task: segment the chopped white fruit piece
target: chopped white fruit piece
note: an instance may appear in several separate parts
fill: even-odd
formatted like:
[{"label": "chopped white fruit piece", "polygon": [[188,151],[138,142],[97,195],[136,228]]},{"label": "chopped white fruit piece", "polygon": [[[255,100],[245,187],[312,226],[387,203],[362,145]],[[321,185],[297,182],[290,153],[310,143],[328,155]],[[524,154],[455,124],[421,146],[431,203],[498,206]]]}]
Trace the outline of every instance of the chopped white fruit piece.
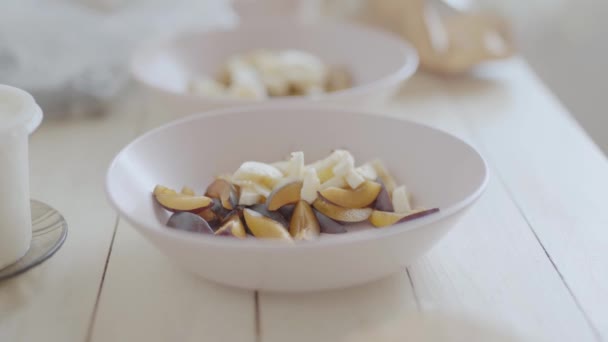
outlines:
[{"label": "chopped white fruit piece", "polygon": [[247,206],[256,204],[260,202],[263,196],[259,194],[250,188],[246,187],[242,187],[240,193],[239,201],[239,205],[245,205]]},{"label": "chopped white fruit piece", "polygon": [[270,189],[262,185],[255,183],[254,183],[252,187],[253,190],[262,196],[267,197],[270,195],[271,191]]},{"label": "chopped white fruit piece", "polygon": [[353,169],[351,169],[346,175],[345,177],[346,181],[351,188],[355,189],[365,182],[365,179],[358,173]]},{"label": "chopped white fruit piece", "polygon": [[397,187],[396,183],[394,179],[390,174],[385,166],[381,160],[373,160],[372,164],[378,176],[383,183],[390,195],[391,192]]},{"label": "chopped white fruit piece", "polygon": [[288,169],[287,176],[293,179],[300,180],[304,175],[304,153],[300,151],[301,152],[295,152],[291,153],[291,158],[289,161],[289,165]]},{"label": "chopped white fruit piece", "polygon": [[331,187],[336,187],[343,188],[347,186],[347,184],[343,176],[337,176],[339,177],[334,177],[321,184],[320,189],[321,190]]},{"label": "chopped white fruit piece", "polygon": [[[256,49],[245,53],[235,54],[225,61],[214,80],[211,78],[189,88],[192,93],[202,93],[209,96],[261,100],[271,97],[302,96],[315,99],[329,92],[343,89],[349,87],[352,83],[352,76],[342,67],[328,66],[317,56],[308,52],[294,49],[286,50]],[[194,80],[189,83],[195,83],[198,81]]]},{"label": "chopped white fruit piece", "polygon": [[226,67],[229,77],[231,83],[228,92],[233,96],[241,98],[256,99],[262,99],[267,98],[268,95],[265,87],[254,68],[246,63],[242,60],[237,58],[233,58],[228,63]]},{"label": "chopped white fruit piece", "polygon": [[238,185],[238,181],[249,181],[263,185],[266,187],[271,188],[283,177],[283,173],[274,166],[264,163],[252,161],[249,161],[242,164],[232,177],[233,182]]},{"label": "chopped white fruit piece", "polygon": [[214,80],[204,77],[200,77],[191,81],[189,85],[189,91],[195,94],[205,96],[218,98],[227,96],[227,89],[221,84]]},{"label": "chopped white fruit piece", "polygon": [[272,189],[273,191],[282,187],[286,185],[295,181],[297,181],[296,180],[290,177],[284,177],[276,183]]},{"label": "chopped white fruit piece", "polygon": [[289,95],[290,89],[290,85],[287,79],[282,75],[283,71],[281,68],[281,63],[277,54],[269,50],[256,50],[245,56],[248,63],[255,68],[258,73],[260,79],[266,88],[270,96],[285,96]]},{"label": "chopped white fruit piece", "polygon": [[294,50],[286,50],[280,52],[278,56],[279,59],[283,77],[287,79],[292,86],[298,89],[303,90],[312,86],[323,86],[324,84],[327,73],[327,69],[321,60],[317,57],[311,54],[302,51]]},{"label": "chopped white fruit piece", "polygon": [[270,164],[279,170],[285,175],[289,174],[288,173],[290,162],[288,161],[280,161]]},{"label": "chopped white fruit piece", "polygon": [[354,159],[352,155],[348,152],[347,152],[343,154],[339,162],[334,166],[332,170],[334,175],[337,176],[344,176],[354,169]]},{"label": "chopped white fruit piece", "polygon": [[351,154],[347,151],[343,150],[334,150],[329,156],[310,165],[315,168],[320,179],[324,183],[337,176],[343,177],[345,173],[344,174],[338,175],[334,174],[334,167],[338,166],[338,164],[343,164],[336,169],[341,173],[343,173],[345,168],[347,173],[350,166],[350,160],[353,159]]},{"label": "chopped white fruit piece", "polygon": [[332,168],[339,162],[343,159],[348,152],[343,150],[334,150],[329,156],[323,159],[317,161],[309,165],[314,168],[318,173],[325,169]]},{"label": "chopped white fruit piece", "polygon": [[397,213],[406,213],[412,211],[411,206],[409,202],[408,196],[409,196],[406,188],[404,185],[397,187],[393,190],[392,195],[392,200],[394,211]]},{"label": "chopped white fruit piece", "polygon": [[317,197],[317,193],[320,188],[320,181],[315,170],[311,167],[306,167],[303,173],[303,183],[300,195],[301,199],[311,204],[314,202]]},{"label": "chopped white fruit piece", "polygon": [[236,180],[232,183],[242,188],[247,188],[249,191],[254,192],[262,196],[267,197],[271,192],[270,188],[258,183],[248,180]]},{"label": "chopped white fruit piece", "polygon": [[371,163],[366,163],[356,168],[357,173],[367,180],[370,180],[375,181],[378,177],[378,175],[375,169]]}]

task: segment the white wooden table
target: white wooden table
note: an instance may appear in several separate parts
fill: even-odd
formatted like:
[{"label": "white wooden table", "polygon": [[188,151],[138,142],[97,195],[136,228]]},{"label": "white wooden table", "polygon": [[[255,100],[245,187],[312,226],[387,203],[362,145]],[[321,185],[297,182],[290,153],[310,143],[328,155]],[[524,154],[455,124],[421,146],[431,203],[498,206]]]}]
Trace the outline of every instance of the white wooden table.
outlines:
[{"label": "white wooden table", "polygon": [[143,131],[172,119],[170,113],[147,112],[134,101],[104,118],[44,123],[31,140],[31,171],[33,197],[51,204],[64,214],[71,228],[65,245],[50,261],[19,277],[0,284],[0,342],[139,341],[261,341],[265,342],[336,341],[353,329],[372,327],[403,312],[434,310],[465,312],[498,322],[503,326],[548,341],[608,341],[608,161],[558,102],[537,79],[523,61],[517,59],[488,68],[470,79],[443,79],[417,75],[394,102],[381,110],[387,114],[424,122],[456,134],[478,147],[488,160],[493,175],[487,191],[465,219],[429,253],[401,273],[365,286],[330,292],[293,295],[262,293],[226,288],[183,273],[124,222],[106,204],[102,184],[109,161],[120,148]]}]

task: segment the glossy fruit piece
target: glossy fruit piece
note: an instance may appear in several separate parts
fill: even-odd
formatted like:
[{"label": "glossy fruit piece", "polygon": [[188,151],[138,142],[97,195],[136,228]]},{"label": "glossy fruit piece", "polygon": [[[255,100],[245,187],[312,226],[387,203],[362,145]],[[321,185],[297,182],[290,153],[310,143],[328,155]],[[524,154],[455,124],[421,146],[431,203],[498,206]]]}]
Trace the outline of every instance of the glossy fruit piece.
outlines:
[{"label": "glossy fruit piece", "polygon": [[289,182],[276,188],[269,196],[266,202],[266,205],[269,210],[273,211],[277,210],[283,206],[288,204],[292,204],[296,203],[300,200],[300,196],[302,187],[302,181],[292,181],[294,182]]},{"label": "glossy fruit piece", "polygon": [[388,191],[382,182],[378,179],[377,181],[380,182],[381,186],[381,190],[378,195],[376,199],[375,205],[375,209],[381,211],[389,212],[393,212],[394,210],[393,204],[390,196]]},{"label": "glossy fruit piece", "polygon": [[368,180],[376,180],[378,177],[377,173],[372,163],[366,163],[356,168],[355,171],[365,179]]},{"label": "glossy fruit piece", "polygon": [[224,221],[225,219],[232,211],[225,209],[221,204],[221,200],[214,198],[211,206],[198,213],[197,214],[207,221],[211,227],[215,229],[219,227],[220,223]]},{"label": "glossy fruit piece", "polygon": [[190,188],[186,186],[184,186],[181,191],[181,194],[192,196],[195,196],[195,191]]},{"label": "glossy fruit piece", "polygon": [[284,176],[288,174],[290,166],[290,161],[288,160],[283,160],[271,164],[272,166],[276,168],[283,173]]},{"label": "glossy fruit piece", "polygon": [[321,170],[317,173],[320,181],[322,183],[326,182],[334,177],[333,171],[331,168],[327,168],[322,170]]},{"label": "glossy fruit piece", "polygon": [[351,189],[355,189],[362,185],[365,181],[365,178],[358,173],[355,169],[351,169],[344,177],[346,182],[349,186]]},{"label": "glossy fruit piece", "polygon": [[321,213],[318,210],[314,209],[313,210],[319,224],[321,233],[332,234],[341,234],[347,232],[346,228],[339,222],[336,221]]},{"label": "glossy fruit piece", "polygon": [[253,161],[248,161],[243,163],[233,175],[232,180],[236,185],[236,181],[249,181],[260,184],[271,189],[275,186],[278,181],[283,177],[283,173],[275,167],[265,163]]},{"label": "glossy fruit piece", "polygon": [[319,237],[320,231],[320,227],[316,217],[310,205],[305,201],[299,201],[295,208],[290,221],[289,230],[292,237],[296,240],[313,240]]},{"label": "glossy fruit piece", "polygon": [[317,197],[317,193],[320,188],[321,183],[314,168],[310,167],[306,167],[303,172],[303,182],[302,189],[300,194],[300,198],[306,201],[311,205]]},{"label": "glossy fruit piece", "polygon": [[255,237],[259,238],[278,239],[291,241],[292,239],[286,228],[282,224],[251,209],[244,209],[243,213],[244,215],[245,221],[249,229]]},{"label": "glossy fruit piece", "polygon": [[304,175],[305,164],[304,161],[304,154],[301,150],[297,152],[292,152],[290,158],[288,162],[288,166],[286,176],[295,179],[302,179]]},{"label": "glossy fruit piece", "polygon": [[223,221],[231,213],[238,208],[238,206],[231,210],[227,209],[221,204],[221,200],[217,199],[213,199],[213,203],[211,207],[210,207],[213,212],[219,217],[219,219]]},{"label": "glossy fruit piece", "polygon": [[208,186],[204,195],[212,198],[216,198],[220,199],[222,206],[227,209],[231,210],[235,208],[239,201],[237,188],[229,182],[223,179],[217,178]]},{"label": "glossy fruit piece", "polygon": [[154,196],[157,202],[165,209],[174,212],[191,212],[195,213],[200,212],[213,204],[212,199],[205,196],[197,196],[185,195],[166,188],[162,189],[157,186],[154,191]]},{"label": "glossy fruit piece", "polygon": [[253,205],[262,202],[263,198],[263,196],[258,193],[255,189],[248,187],[240,187],[239,201],[238,205],[240,206],[244,206]]},{"label": "glossy fruit piece", "polygon": [[246,237],[246,232],[245,227],[241,220],[238,213],[235,212],[234,214],[227,218],[225,222],[221,226],[215,233],[215,235],[222,236],[231,236],[236,237],[242,239]]},{"label": "glossy fruit piece", "polygon": [[369,208],[345,208],[332,203],[328,201],[322,197],[318,197],[313,204],[314,208],[323,214],[335,220],[342,222],[358,222],[365,221],[370,215],[373,209]]},{"label": "glossy fruit piece", "polygon": [[199,216],[207,222],[213,228],[217,227],[217,226],[221,221],[221,220],[215,212],[213,212],[211,208],[208,208],[196,214]]},{"label": "glossy fruit piece", "polygon": [[431,209],[425,209],[414,211],[407,213],[403,213],[387,212],[375,210],[371,214],[369,219],[371,224],[376,227],[383,227],[390,226],[394,224],[399,223],[410,221],[439,212],[439,208],[435,208]]},{"label": "glossy fruit piece", "polygon": [[405,186],[403,185],[397,187],[393,190],[392,197],[392,201],[393,207],[395,212],[400,213],[407,213],[412,211],[411,206],[409,200],[409,195]]},{"label": "glossy fruit piece", "polygon": [[280,223],[284,226],[287,227],[289,226],[289,221],[282,215],[279,212],[275,211],[270,211],[265,204],[256,204],[254,205],[249,207],[249,209],[253,210]]},{"label": "glossy fruit piece", "polygon": [[332,187],[322,190],[318,193],[325,199],[339,206],[346,208],[362,208],[370,205],[375,201],[382,188],[381,184],[371,181],[365,181],[360,186],[355,189],[347,189]]},{"label": "glossy fruit piece", "polygon": [[246,188],[253,192],[265,197],[269,196],[271,192],[271,188],[270,188],[265,185],[249,180],[235,180],[233,184],[240,187],[241,189]]},{"label": "glossy fruit piece", "polygon": [[313,167],[317,171],[318,176],[321,183],[324,183],[333,178],[334,178],[334,167],[341,162],[352,158],[354,160],[349,152],[345,150],[334,150],[329,156],[321,160],[316,161],[309,166]]},{"label": "glossy fruit piece", "polygon": [[164,186],[160,185],[156,185],[153,191],[154,196],[162,194],[176,194],[178,193],[174,190]]},{"label": "glossy fruit piece", "polygon": [[295,204],[289,204],[291,205],[286,205],[280,208],[278,211],[285,219],[290,220],[291,217],[295,208]]},{"label": "glossy fruit piece", "polygon": [[398,186],[395,180],[392,176],[388,171],[383,162],[379,160],[374,160],[372,164],[378,176],[386,188],[389,194],[392,194],[393,190]]},{"label": "glossy fruit piece", "polygon": [[348,185],[344,177],[340,176],[338,177],[334,177],[320,184],[319,189],[322,190],[330,187],[334,187],[343,188],[347,186],[349,186]]},{"label": "glossy fruit piece", "polygon": [[167,222],[167,226],[175,229],[192,232],[208,234],[213,234],[213,230],[207,222],[199,216],[195,214],[187,212],[180,212],[172,215]]}]

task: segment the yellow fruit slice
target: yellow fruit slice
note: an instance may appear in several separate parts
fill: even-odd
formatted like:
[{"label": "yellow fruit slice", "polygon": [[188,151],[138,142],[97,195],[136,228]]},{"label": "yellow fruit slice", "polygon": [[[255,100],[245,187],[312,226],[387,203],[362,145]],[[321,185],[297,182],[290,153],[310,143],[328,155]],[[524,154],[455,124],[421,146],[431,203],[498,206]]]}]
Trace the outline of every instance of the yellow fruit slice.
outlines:
[{"label": "yellow fruit slice", "polygon": [[329,201],[339,206],[346,208],[362,208],[372,204],[380,192],[382,188],[381,184],[371,181],[366,181],[355,189],[346,189],[335,187],[326,188],[320,191],[320,195]]},{"label": "yellow fruit slice", "polygon": [[369,218],[371,224],[376,227],[384,227],[393,225],[399,223],[410,221],[438,212],[440,208],[435,208],[431,209],[422,209],[414,211],[407,213],[399,213],[374,210],[371,214]]},{"label": "yellow fruit slice", "polygon": [[317,219],[310,205],[305,201],[299,201],[295,208],[291,218],[289,229],[290,234],[294,237],[295,240],[315,240],[320,234],[320,227]]},{"label": "yellow fruit slice", "polygon": [[244,209],[244,216],[246,224],[255,237],[262,238],[288,240],[293,240],[287,230],[283,225],[276,221],[257,212],[250,209]]},{"label": "yellow fruit slice", "polygon": [[269,196],[266,202],[267,208],[272,211],[277,210],[283,206],[289,204],[297,203],[300,199],[302,186],[303,185],[302,181],[294,181],[285,184],[279,187],[272,192]]},{"label": "yellow fruit slice", "polygon": [[335,220],[343,222],[359,222],[367,220],[371,214],[372,210],[371,208],[345,208],[334,204],[328,201],[322,197],[318,197],[313,204],[314,208],[323,214]]}]

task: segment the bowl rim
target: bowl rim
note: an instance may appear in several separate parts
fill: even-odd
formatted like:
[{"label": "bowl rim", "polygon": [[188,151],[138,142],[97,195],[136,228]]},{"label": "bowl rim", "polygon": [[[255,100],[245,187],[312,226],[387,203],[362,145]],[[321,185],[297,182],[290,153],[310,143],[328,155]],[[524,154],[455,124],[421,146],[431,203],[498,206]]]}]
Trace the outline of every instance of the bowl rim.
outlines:
[{"label": "bowl rim", "polygon": [[350,30],[366,31],[389,42],[399,49],[404,57],[402,65],[395,71],[369,82],[345,89],[312,97],[298,96],[280,97],[261,100],[245,99],[220,99],[193,94],[186,92],[167,89],[147,81],[138,71],[139,61],[146,56],[158,53],[177,40],[190,35],[202,36],[219,33],[230,34],[241,34],[246,31],[281,25],[288,19],[275,17],[270,17],[262,21],[247,21],[235,27],[221,28],[210,30],[185,30],[139,46],[131,56],[129,62],[129,72],[136,82],[154,91],[194,101],[201,101],[213,106],[232,105],[246,105],[266,103],[280,104],[302,102],[313,102],[324,101],[349,97],[370,93],[379,88],[387,88],[395,86],[408,79],[416,72],[419,66],[419,55],[413,45],[391,32],[367,26],[340,21],[321,20],[313,23],[288,21],[290,26],[305,30],[311,27],[316,29],[320,26],[325,26],[325,29],[338,28],[346,28]]},{"label": "bowl rim", "polygon": [[136,228],[145,236],[149,233],[160,235],[176,240],[181,240],[187,243],[198,243],[204,245],[211,245],[229,248],[245,248],[264,249],[269,248],[298,250],[304,248],[320,248],[365,242],[369,240],[380,240],[414,230],[450,217],[462,211],[474,203],[485,190],[489,181],[489,168],[487,162],[475,147],[463,140],[443,130],[410,120],[398,118],[391,116],[374,114],[374,110],[363,110],[333,105],[305,104],[298,105],[297,109],[304,109],[308,111],[330,111],[334,114],[380,117],[384,119],[399,121],[404,121],[419,127],[441,133],[449,136],[469,149],[478,157],[483,169],[483,178],[476,189],[466,197],[449,207],[441,208],[439,212],[412,221],[394,224],[390,229],[371,229],[338,235],[339,237],[314,241],[294,241],[290,243],[268,239],[257,239],[251,238],[243,240],[169,229],[159,221],[151,226],[142,222],[136,217],[123,210],[118,204],[111,191],[112,173],[121,156],[140,142],[157,133],[188,122],[203,120],[207,118],[240,114],[252,111],[278,111],[285,112],[295,108],[289,105],[268,104],[264,105],[231,107],[202,112],[169,122],[140,135],[119,151],[113,159],[106,173],[104,189],[107,198],[111,205],[123,219]]}]

